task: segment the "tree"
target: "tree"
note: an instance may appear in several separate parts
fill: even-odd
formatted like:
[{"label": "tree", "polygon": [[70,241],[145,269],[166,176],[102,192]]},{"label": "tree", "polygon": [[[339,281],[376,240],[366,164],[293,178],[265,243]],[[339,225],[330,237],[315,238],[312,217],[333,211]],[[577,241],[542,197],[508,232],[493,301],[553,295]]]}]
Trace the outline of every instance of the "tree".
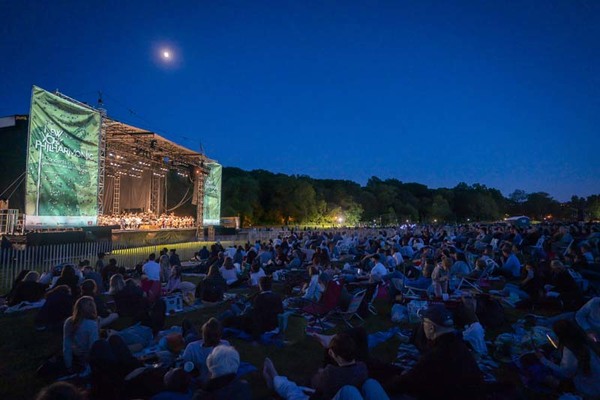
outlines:
[{"label": "tree", "polygon": [[454,214],[452,211],[449,202],[445,198],[440,195],[434,195],[433,202],[431,210],[431,217],[441,222],[448,222],[456,220]]}]

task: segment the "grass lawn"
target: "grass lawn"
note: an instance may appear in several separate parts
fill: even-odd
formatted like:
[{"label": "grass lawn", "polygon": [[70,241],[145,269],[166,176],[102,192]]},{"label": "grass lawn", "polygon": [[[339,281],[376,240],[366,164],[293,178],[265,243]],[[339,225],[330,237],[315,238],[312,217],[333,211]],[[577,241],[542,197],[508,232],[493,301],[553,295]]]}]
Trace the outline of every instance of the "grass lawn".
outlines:
[{"label": "grass lawn", "polygon": [[[35,370],[44,360],[61,351],[61,337],[58,333],[38,332],[34,330],[33,321],[36,310],[15,315],[0,315],[0,355],[0,399],[32,399],[40,388],[49,383],[36,378]],[[291,324],[289,337],[297,340],[281,348],[274,346],[253,345],[252,343],[235,339],[229,339],[239,352],[242,360],[250,363],[259,368],[257,372],[247,375],[246,379],[251,383],[254,399],[271,398],[271,394],[267,388],[261,374],[264,357],[271,357],[279,373],[302,385],[308,385],[311,377],[321,365],[324,349],[313,339],[306,336]],[[217,315],[229,306],[221,305],[169,317],[166,323],[166,327],[180,324],[185,317],[199,326],[211,317]],[[394,325],[390,322],[389,307],[384,301],[375,302],[379,313],[366,319],[365,326],[369,333],[387,329]],[[393,362],[397,353],[398,340],[394,338],[378,346],[371,353],[381,360],[387,362]],[[518,383],[516,376],[509,368],[503,367],[498,374],[502,379]],[[521,314],[514,310],[507,310],[508,322],[514,322]],[[111,326],[117,329],[123,329],[129,322],[121,319]],[[506,329],[488,333],[489,337],[493,337],[502,331],[507,331],[511,328],[507,324]],[[343,330],[343,324],[338,324],[337,328],[327,333],[333,333],[337,330]]]}]

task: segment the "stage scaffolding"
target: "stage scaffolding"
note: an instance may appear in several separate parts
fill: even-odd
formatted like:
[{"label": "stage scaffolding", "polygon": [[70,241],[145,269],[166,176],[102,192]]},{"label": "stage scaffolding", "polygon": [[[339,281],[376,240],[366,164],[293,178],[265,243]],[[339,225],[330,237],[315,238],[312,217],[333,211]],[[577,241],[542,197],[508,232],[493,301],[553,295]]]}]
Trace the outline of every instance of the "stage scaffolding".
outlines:
[{"label": "stage scaffolding", "polygon": [[117,214],[128,208],[124,203],[122,190],[127,190],[127,184],[122,179],[144,180],[148,197],[141,199],[139,208],[150,211],[158,215],[166,211],[167,183],[167,175],[168,171],[174,171],[183,177],[189,177],[193,182],[194,188],[193,203],[197,206],[196,219],[198,233],[202,235],[203,229],[204,182],[210,171],[204,166],[213,161],[203,154],[186,148],[170,141],[153,132],[145,130],[105,117],[102,125],[106,130],[105,177],[112,180],[112,192],[108,192],[112,202],[105,201],[103,212]]}]

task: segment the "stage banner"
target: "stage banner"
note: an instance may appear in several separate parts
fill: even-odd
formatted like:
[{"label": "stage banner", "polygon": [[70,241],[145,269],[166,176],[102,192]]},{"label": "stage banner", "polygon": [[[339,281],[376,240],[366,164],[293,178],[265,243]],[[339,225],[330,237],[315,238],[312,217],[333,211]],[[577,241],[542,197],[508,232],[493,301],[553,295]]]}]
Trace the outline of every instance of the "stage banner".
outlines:
[{"label": "stage banner", "polygon": [[34,86],[32,96],[28,136],[25,223],[27,229],[74,227],[96,225],[98,210],[99,143],[101,118],[99,113]]},{"label": "stage banner", "polygon": [[204,202],[203,221],[203,225],[220,225],[221,194],[222,172],[222,166],[217,163],[211,163],[206,165],[209,169],[209,173],[206,179],[204,189]]}]

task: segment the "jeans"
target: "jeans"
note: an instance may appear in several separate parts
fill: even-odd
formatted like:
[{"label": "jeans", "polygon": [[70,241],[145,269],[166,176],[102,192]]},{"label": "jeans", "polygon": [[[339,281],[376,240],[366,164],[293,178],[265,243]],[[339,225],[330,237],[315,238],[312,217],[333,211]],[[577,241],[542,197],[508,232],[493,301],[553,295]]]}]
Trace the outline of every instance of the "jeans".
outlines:
[{"label": "jeans", "polygon": [[[389,400],[388,396],[383,389],[379,382],[373,379],[368,379],[363,384],[360,391],[355,387],[350,385],[342,387],[331,400]],[[282,376],[275,376],[273,384],[274,388],[278,395],[287,400],[308,400],[310,396],[304,392],[302,388],[295,383]]]}]

